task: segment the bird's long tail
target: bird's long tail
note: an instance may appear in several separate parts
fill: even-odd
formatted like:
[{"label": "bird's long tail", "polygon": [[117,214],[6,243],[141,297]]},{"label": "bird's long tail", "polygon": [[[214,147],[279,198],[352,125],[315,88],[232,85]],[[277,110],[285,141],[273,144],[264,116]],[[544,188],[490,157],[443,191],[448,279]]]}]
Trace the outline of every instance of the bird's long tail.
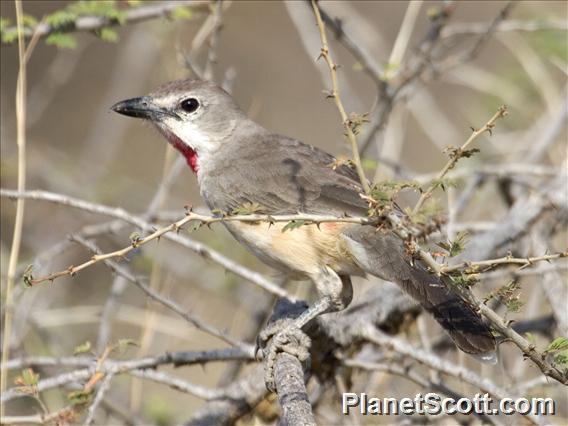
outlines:
[{"label": "bird's long tail", "polygon": [[398,284],[430,313],[448,333],[456,344],[461,350],[474,356],[484,362],[495,362],[495,340],[490,330],[483,320],[458,293],[447,285],[438,277],[428,272],[423,266],[418,263],[411,264],[408,254],[406,254],[401,240],[390,231],[378,231],[374,228],[369,226],[349,228],[344,234],[349,250],[361,268],[367,273]]}]

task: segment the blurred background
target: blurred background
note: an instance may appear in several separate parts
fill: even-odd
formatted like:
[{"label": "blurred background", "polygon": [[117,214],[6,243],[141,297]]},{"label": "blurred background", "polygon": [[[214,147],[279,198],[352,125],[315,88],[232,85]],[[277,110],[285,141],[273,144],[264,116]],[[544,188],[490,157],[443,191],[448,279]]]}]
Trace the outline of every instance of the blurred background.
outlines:
[{"label": "blurred background", "polygon": [[[117,101],[146,94],[165,81],[192,76],[186,62],[202,69],[212,48],[215,59],[210,68],[214,80],[227,87],[247,113],[266,128],[317,146],[339,156],[350,156],[337,109],[324,92],[330,88],[328,69],[319,56],[319,35],[309,6],[301,2],[237,1],[224,3],[220,24],[213,46],[209,37],[196,46],[196,39],[211,13],[209,5],[191,7],[189,19],[156,19],[117,27],[118,41],[109,43],[89,33],[75,33],[76,48],[64,49],[39,41],[28,62],[27,125],[27,188],[51,191],[144,214],[173,166],[180,169],[157,206],[170,217],[164,223],[183,217],[183,205],[204,206],[190,168],[175,166],[177,156],[151,126],[114,114],[108,109]],[[470,169],[522,159],[536,136],[535,125],[551,121],[566,102],[567,52],[566,27],[567,3],[559,1],[527,1],[515,3],[506,20],[555,23],[556,29],[533,31],[497,31],[470,60],[438,73],[434,70],[419,78],[394,106],[386,124],[363,154],[369,177],[377,179],[409,179],[437,172],[447,160],[441,149],[449,145],[460,146],[470,134],[470,127],[480,127],[503,103],[509,107],[509,117],[499,121],[492,138],[484,137],[475,143],[482,153],[461,163],[459,168]],[[97,352],[109,341],[132,339],[140,345],[128,349],[124,357],[155,355],[168,351],[208,349],[222,344],[146,298],[139,290],[114,276],[104,265],[96,265],[75,276],[23,290],[20,282],[16,287],[11,357],[34,355],[69,356],[77,346],[89,340]],[[161,240],[139,250],[125,262],[135,273],[146,277],[149,284],[199,317],[234,336],[253,343],[261,317],[271,303],[270,296],[212,262],[170,242]],[[91,257],[89,251],[73,243],[58,252],[48,251],[88,225],[107,221],[105,217],[46,202],[27,201],[19,270],[33,263],[36,277],[80,263]],[[409,3],[405,1],[322,2],[322,10],[340,20],[378,64],[387,64]],[[153,424],[177,424],[202,404],[202,400],[158,384],[124,376],[115,378],[110,393],[114,401]],[[1,45],[1,187],[16,188],[17,164],[15,97],[18,62],[17,45]],[[348,112],[373,112],[377,102],[376,84],[365,73],[361,65],[328,31],[333,57],[340,66],[340,90]],[[277,280],[275,274],[237,244],[219,225],[198,230],[190,235],[238,262]],[[499,185],[485,185],[458,218],[458,223],[496,221],[509,206],[498,194]],[[470,23],[490,24],[507,4],[503,1],[456,1],[446,29]],[[460,361],[502,383],[539,374],[522,362],[520,353],[512,348],[504,366],[481,367],[463,356]],[[214,386],[227,379],[226,363],[166,370],[199,385]],[[1,259],[3,287],[14,225],[15,203],[3,197],[1,213]],[[422,2],[403,59],[411,57],[432,24],[429,16],[442,2]],[[566,154],[566,124],[564,115],[561,131],[547,149],[541,163],[555,171],[562,167]],[[509,318],[537,317],[551,312],[547,303],[530,303],[531,285],[539,282],[533,276],[520,297],[529,304]],[[38,18],[68,6],[68,1],[23,1],[24,12]],[[105,252],[126,246],[134,227],[127,225],[114,234],[97,237],[98,244]],[[105,341],[101,341],[100,317],[113,288],[118,295]],[[480,35],[453,35],[448,52],[469,48]],[[407,396],[409,384],[384,377],[376,386]],[[562,227],[548,240],[549,251],[566,250],[566,232]],[[55,389],[44,394],[48,407],[64,406],[65,393]],[[16,22],[13,2],[1,1],[0,16]],[[8,413],[29,414],[29,401],[10,402]],[[307,298],[308,286],[299,283],[287,283],[289,290]],[[434,338],[444,332],[427,317],[428,333]],[[360,280],[356,287],[356,300],[372,282]],[[524,185],[538,185],[538,178],[528,176]],[[416,327],[408,331],[408,338],[418,341]],[[566,419],[566,399],[558,419]],[[551,389],[549,394],[563,399],[561,391]],[[459,361],[455,350],[443,355]],[[464,187],[459,183],[453,194],[458,196]],[[441,193],[441,204],[447,205],[446,193]],[[125,2],[118,2],[118,7],[131,7]]]}]

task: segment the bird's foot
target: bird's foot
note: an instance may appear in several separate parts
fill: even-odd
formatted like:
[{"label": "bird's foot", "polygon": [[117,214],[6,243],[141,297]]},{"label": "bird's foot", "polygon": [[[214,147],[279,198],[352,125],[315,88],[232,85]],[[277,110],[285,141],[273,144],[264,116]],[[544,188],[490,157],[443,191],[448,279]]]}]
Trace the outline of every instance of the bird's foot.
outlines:
[{"label": "bird's foot", "polygon": [[268,390],[272,392],[276,390],[274,371],[277,357],[279,353],[285,352],[295,357],[303,364],[308,362],[310,355],[309,351],[311,344],[311,340],[295,323],[293,319],[288,318],[279,320],[267,326],[260,334],[257,339],[257,355],[259,350],[263,354],[265,373],[265,383]]}]

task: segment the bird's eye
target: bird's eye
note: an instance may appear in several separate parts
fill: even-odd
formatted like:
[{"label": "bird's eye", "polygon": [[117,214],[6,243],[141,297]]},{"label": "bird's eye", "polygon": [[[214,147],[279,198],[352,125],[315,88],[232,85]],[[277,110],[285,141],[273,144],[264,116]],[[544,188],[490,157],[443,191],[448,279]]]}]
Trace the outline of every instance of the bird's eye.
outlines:
[{"label": "bird's eye", "polygon": [[186,112],[191,113],[195,111],[199,108],[199,103],[197,99],[193,98],[189,98],[184,100],[181,102],[181,108]]}]

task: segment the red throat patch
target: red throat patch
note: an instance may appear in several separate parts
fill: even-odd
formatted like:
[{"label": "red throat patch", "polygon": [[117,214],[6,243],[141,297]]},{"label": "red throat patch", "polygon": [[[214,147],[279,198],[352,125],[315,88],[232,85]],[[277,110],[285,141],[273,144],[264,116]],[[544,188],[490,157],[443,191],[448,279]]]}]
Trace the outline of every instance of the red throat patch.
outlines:
[{"label": "red throat patch", "polygon": [[198,158],[197,154],[190,146],[186,144],[174,134],[167,132],[166,137],[171,144],[184,156],[188,164],[194,173],[197,173],[199,168],[198,163]]}]

